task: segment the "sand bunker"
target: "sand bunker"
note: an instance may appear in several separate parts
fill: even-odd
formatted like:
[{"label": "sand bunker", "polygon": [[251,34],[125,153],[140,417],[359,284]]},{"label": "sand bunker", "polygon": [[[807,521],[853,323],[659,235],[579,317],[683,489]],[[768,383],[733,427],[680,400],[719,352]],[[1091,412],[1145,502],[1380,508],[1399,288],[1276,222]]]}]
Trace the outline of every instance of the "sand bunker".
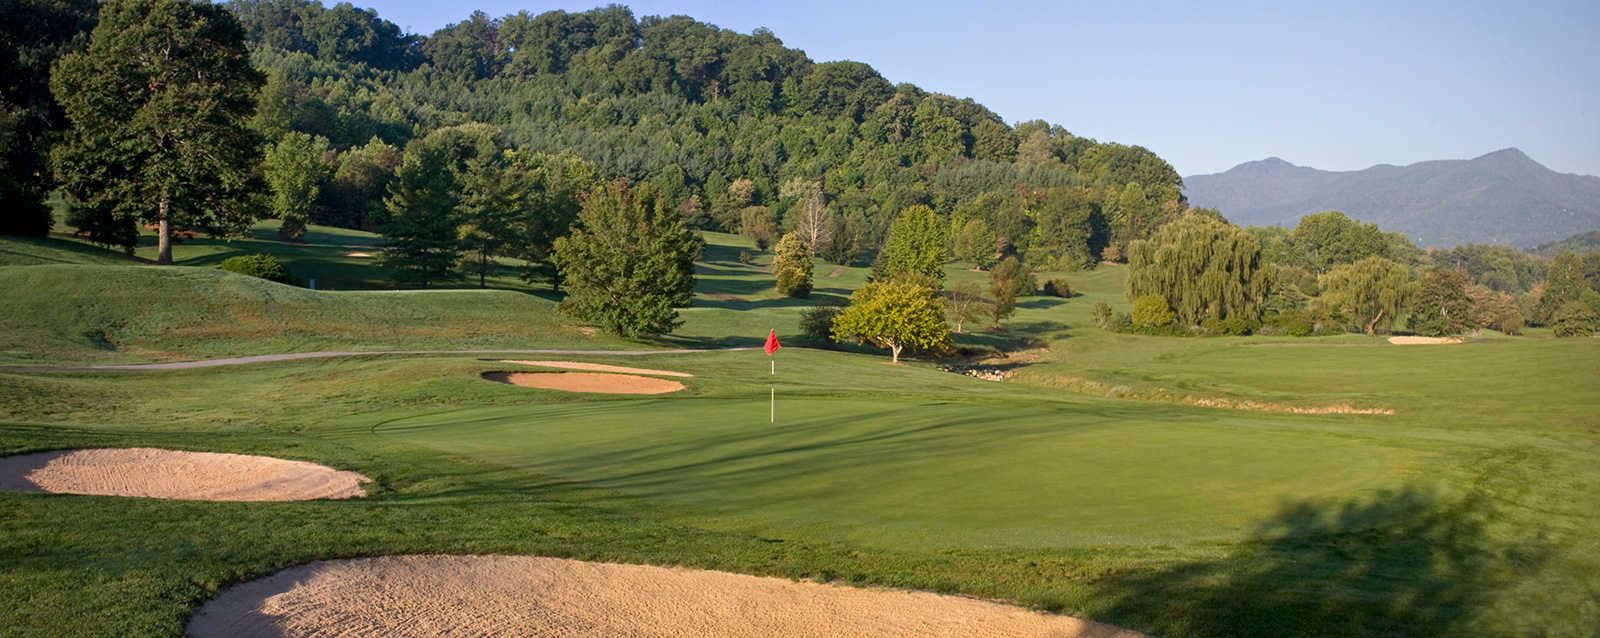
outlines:
[{"label": "sand bunker", "polygon": [[591,363],[563,361],[504,360],[500,362],[507,363],[545,367],[606,372],[641,374],[680,377],[693,377],[693,375],[680,372],[647,369]]},{"label": "sand bunker", "polygon": [[524,387],[550,389],[577,392],[631,394],[660,394],[681,390],[685,388],[680,382],[632,375],[592,373],[583,372],[547,373],[490,372],[483,375],[485,379]]},{"label": "sand bunker", "polygon": [[1399,345],[1425,345],[1448,344],[1457,344],[1462,342],[1460,338],[1442,337],[1400,336],[1395,336],[1388,338],[1388,342]]},{"label": "sand bunker", "polygon": [[186,452],[148,448],[94,449],[57,451],[0,458],[0,490],[220,501],[290,501],[345,498],[366,496],[359,484],[370,480],[356,472],[340,471],[317,464],[266,457],[219,453]]},{"label": "sand bunker", "polygon": [[690,569],[594,563],[552,558],[505,556],[411,556],[316,562],[229,589],[197,611],[187,630],[195,638],[389,637],[427,637],[445,635],[538,637],[726,637],[730,638],[876,636],[903,638],[944,637],[1139,638],[1144,634],[1068,617],[1052,616],[994,602],[922,592],[856,588]]}]

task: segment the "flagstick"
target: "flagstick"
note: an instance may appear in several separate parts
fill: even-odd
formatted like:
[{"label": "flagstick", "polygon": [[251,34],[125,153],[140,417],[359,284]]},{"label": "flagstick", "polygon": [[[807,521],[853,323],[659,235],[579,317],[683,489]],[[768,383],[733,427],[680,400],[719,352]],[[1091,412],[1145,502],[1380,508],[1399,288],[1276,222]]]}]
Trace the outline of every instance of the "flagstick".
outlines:
[{"label": "flagstick", "polygon": [[[770,388],[769,422],[775,423],[775,385]],[[770,361],[771,365],[771,374],[775,376],[775,359]]]}]

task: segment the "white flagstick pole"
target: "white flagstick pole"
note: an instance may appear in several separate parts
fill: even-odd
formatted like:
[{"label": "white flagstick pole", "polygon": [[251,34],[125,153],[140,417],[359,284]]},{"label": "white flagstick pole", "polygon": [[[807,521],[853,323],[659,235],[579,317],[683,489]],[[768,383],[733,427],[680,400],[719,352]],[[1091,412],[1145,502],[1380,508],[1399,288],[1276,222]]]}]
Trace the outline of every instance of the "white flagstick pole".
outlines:
[{"label": "white flagstick pole", "polygon": [[[769,422],[771,423],[775,423],[775,385],[770,387]],[[771,369],[770,374],[775,376],[775,359],[770,359]]]}]

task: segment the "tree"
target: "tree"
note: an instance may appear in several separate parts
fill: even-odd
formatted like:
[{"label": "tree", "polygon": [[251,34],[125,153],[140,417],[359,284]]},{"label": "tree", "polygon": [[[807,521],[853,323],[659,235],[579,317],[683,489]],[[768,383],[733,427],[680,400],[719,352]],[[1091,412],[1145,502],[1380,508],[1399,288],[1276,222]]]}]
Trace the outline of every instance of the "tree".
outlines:
[{"label": "tree", "polygon": [[1339,312],[1363,325],[1366,333],[1386,332],[1408,314],[1417,289],[1405,268],[1384,257],[1371,256],[1351,264],[1338,265],[1319,278],[1322,295],[1317,300],[1319,310]]},{"label": "tree", "polygon": [[1524,323],[1524,318],[1518,303],[1511,295],[1479,286],[1474,286],[1468,291],[1473,303],[1473,323],[1474,327],[1491,328],[1509,335],[1518,334]]},{"label": "tree", "polygon": [[49,81],[52,64],[64,53],[84,45],[83,35],[93,27],[98,3],[93,0],[27,0],[0,4],[0,203],[0,234],[45,236],[53,225],[52,213],[44,200],[55,185],[48,163],[50,148],[58,132],[67,126],[60,106],[50,93]]},{"label": "tree", "polygon": [[931,208],[921,205],[906,208],[890,227],[883,251],[882,278],[891,279],[902,273],[921,273],[931,276],[942,285],[944,274],[943,269],[946,262],[946,227]]},{"label": "tree", "polygon": [[953,251],[958,259],[969,262],[976,269],[982,270],[991,267],[994,263],[995,234],[990,230],[986,221],[981,218],[975,218],[966,222],[955,236],[953,242]]},{"label": "tree", "polygon": [[1181,323],[1197,326],[1205,318],[1222,320],[1232,317],[1255,319],[1259,317],[1262,302],[1270,291],[1272,269],[1263,262],[1255,237],[1239,227],[1201,215],[1189,215],[1163,227],[1146,240],[1135,241],[1130,247],[1127,298],[1131,300],[1156,294],[1167,300]]},{"label": "tree", "polygon": [[945,300],[950,319],[957,324],[954,332],[964,334],[963,325],[967,322],[975,322],[992,313],[988,304],[984,301],[981,290],[976,283],[968,282],[962,282],[953,286],[945,292]]},{"label": "tree", "polygon": [[509,251],[511,245],[519,241],[516,220],[527,196],[526,175],[522,172],[506,166],[497,153],[487,157],[476,157],[469,161],[467,171],[460,176],[461,201],[459,209],[461,220],[459,231],[461,246],[471,257],[464,265],[478,275],[480,287],[486,287],[486,276],[491,267],[493,258]]},{"label": "tree", "polygon": [[577,227],[554,243],[554,260],[566,283],[568,295],[561,305],[563,310],[586,321],[594,322],[616,335],[631,337],[668,333],[681,324],[675,308],[687,307],[693,298],[694,263],[702,251],[704,241],[684,228],[681,218],[649,182],[633,187],[620,180],[603,184],[584,196]]},{"label": "tree", "polygon": [[443,147],[421,147],[414,153],[408,153],[386,200],[389,217],[380,227],[385,239],[378,261],[380,265],[394,270],[397,282],[415,283],[425,288],[431,283],[459,277],[456,267],[460,251],[458,232],[460,195],[451,159]]},{"label": "tree", "polygon": [[1555,313],[1570,302],[1581,300],[1584,291],[1590,289],[1584,273],[1582,261],[1574,252],[1569,250],[1556,257],[1551,263],[1538,304],[1535,310],[1535,321],[1540,324],[1549,324],[1553,322]]},{"label": "tree", "polygon": [[809,247],[799,233],[791,233],[784,236],[779,242],[776,248],[776,254],[772,265],[776,282],[777,291],[782,295],[795,298],[807,298],[813,286],[813,258]]},{"label": "tree", "polygon": [[269,211],[283,221],[278,232],[281,238],[294,240],[301,238],[310,219],[312,205],[317,199],[328,172],[322,156],[327,152],[328,141],[321,137],[314,138],[303,133],[291,131],[283,136],[280,141],[269,149],[263,163],[263,172],[272,194]]},{"label": "tree", "polygon": [[1587,337],[1595,333],[1597,321],[1600,321],[1600,316],[1585,303],[1578,301],[1570,301],[1553,313],[1551,323],[1557,337],[1561,338],[1580,337]]},{"label": "tree", "polygon": [[758,250],[765,250],[778,236],[777,220],[769,208],[757,205],[745,207],[740,213],[740,234],[755,243]]},{"label": "tree", "polygon": [[1015,312],[1017,298],[1034,295],[1037,285],[1034,273],[1014,257],[1006,257],[990,271],[990,292],[994,300],[989,309],[997,325]]},{"label": "tree", "polygon": [[519,178],[518,212],[515,218],[515,243],[510,246],[510,256],[526,261],[522,278],[529,281],[542,277],[548,280],[554,289],[559,290],[561,282],[560,273],[553,260],[553,248],[555,240],[569,232],[577,220],[581,209],[580,196],[598,184],[595,164],[569,153],[555,155],[540,153],[516,153],[511,162]]},{"label": "tree", "polygon": [[223,5],[175,0],[111,0],[103,6],[87,50],[63,57],[55,68],[50,86],[73,124],[64,143],[53,150],[52,162],[72,205],[128,226],[136,220],[157,223],[159,230],[158,264],[171,264],[172,227],[206,228],[216,234],[241,233],[258,214],[261,185],[253,176],[260,161],[260,145],[246,123],[254,112],[256,95],[265,77],[251,66],[243,31],[234,15]]},{"label": "tree", "polygon": [[781,198],[793,200],[793,203],[784,216],[785,223],[802,238],[814,256],[821,247],[831,242],[834,230],[834,217],[827,207],[825,198],[819,183],[805,178],[796,178],[784,184],[780,192]]},{"label": "tree", "polygon": [[1151,328],[1171,325],[1176,319],[1166,299],[1159,295],[1148,295],[1136,299],[1131,313],[1131,320],[1135,326]]},{"label": "tree", "polygon": [[1415,306],[1416,310],[1414,328],[1420,333],[1431,336],[1449,336],[1463,333],[1473,325],[1472,300],[1466,290],[1471,277],[1464,272],[1435,267],[1422,278]]},{"label": "tree", "polygon": [[894,364],[902,351],[906,347],[922,350],[937,350],[948,345],[950,338],[950,330],[944,318],[943,306],[934,290],[911,282],[872,282],[857,290],[851,297],[851,305],[834,319],[833,338],[837,341],[864,340],[891,351]]},{"label": "tree", "polygon": [[1336,265],[1353,263],[1370,256],[1388,257],[1390,241],[1375,224],[1352,220],[1341,211],[1328,211],[1302,217],[1290,236],[1308,264],[1319,272],[1324,272]]}]

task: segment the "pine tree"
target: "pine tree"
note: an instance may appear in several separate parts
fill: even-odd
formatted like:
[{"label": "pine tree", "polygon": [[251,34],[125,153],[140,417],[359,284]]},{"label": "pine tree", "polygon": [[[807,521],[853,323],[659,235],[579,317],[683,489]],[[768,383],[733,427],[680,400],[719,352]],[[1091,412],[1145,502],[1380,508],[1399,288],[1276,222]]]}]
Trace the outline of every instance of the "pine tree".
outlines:
[{"label": "pine tree", "polygon": [[601,185],[584,198],[578,226],[555,242],[554,259],[565,281],[568,295],[560,307],[574,316],[596,323],[619,336],[636,337],[642,334],[666,334],[681,324],[675,308],[687,307],[693,298],[694,264],[703,249],[703,241],[685,228],[681,219],[649,182],[631,188],[621,180]]},{"label": "pine tree", "polygon": [[810,248],[798,232],[785,235],[779,242],[776,248],[776,255],[772,264],[777,290],[782,295],[794,298],[807,298],[813,287],[813,259]]},{"label": "pine tree", "polygon": [[379,259],[380,265],[394,270],[396,282],[417,284],[425,288],[432,283],[458,278],[457,263],[460,251],[458,232],[460,195],[451,159],[444,148],[425,146],[406,156],[386,203],[389,217],[380,227],[385,239]]},{"label": "pine tree", "polygon": [[159,225],[158,264],[171,264],[172,227],[204,228],[216,234],[241,234],[259,213],[259,193],[265,190],[253,174],[260,160],[259,142],[246,124],[254,111],[257,92],[265,78],[252,67],[239,22],[224,5],[179,0],[111,0],[103,5],[87,50],[62,57],[52,76],[51,87],[73,125],[51,158],[72,206],[90,216],[113,219],[98,226],[131,225],[137,220]]},{"label": "pine tree", "polygon": [[1262,303],[1271,289],[1271,268],[1261,260],[1257,240],[1249,233],[1233,225],[1200,215],[1189,215],[1160,229],[1148,240],[1136,241],[1130,246],[1127,297],[1131,300],[1158,294],[1169,302],[1180,323],[1197,326],[1205,318],[1221,320],[1233,317],[1252,319],[1259,318]]}]

